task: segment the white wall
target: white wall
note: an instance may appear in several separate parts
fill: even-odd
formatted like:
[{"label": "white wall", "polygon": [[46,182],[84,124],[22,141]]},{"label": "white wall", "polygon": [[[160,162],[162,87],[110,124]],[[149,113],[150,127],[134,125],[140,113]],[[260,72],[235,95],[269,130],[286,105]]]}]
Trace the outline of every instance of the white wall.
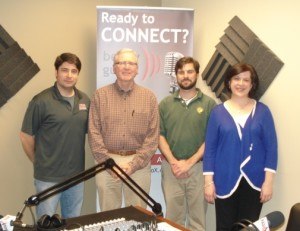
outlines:
[{"label": "white wall", "polygon": [[[273,199],[264,205],[262,215],[277,210],[284,213],[286,220],[285,225],[279,230],[285,230],[285,228],[291,206],[300,201],[300,188],[299,184],[300,170],[300,154],[298,150],[300,125],[299,118],[300,107],[298,106],[300,98],[299,93],[299,88],[300,82],[299,73],[300,29],[299,23],[300,17],[300,2],[296,0],[279,1],[269,0],[262,1],[258,0],[245,1],[231,0],[224,1],[212,0],[208,1],[204,0],[197,1],[189,0],[182,1],[167,0],[163,0],[163,5],[170,6],[195,7],[196,16],[195,19],[195,55],[199,60],[203,71],[214,52],[219,39],[224,33],[224,29],[228,26],[228,22],[236,15],[280,58],[285,64],[261,100],[269,106],[273,114],[275,120],[279,144],[279,162],[278,171],[275,182],[274,193]],[[213,206],[210,206],[208,212],[208,231],[214,230],[214,211]],[[208,93],[210,92],[201,81],[198,85]]]},{"label": "white wall", "polygon": [[[35,193],[33,185],[33,172],[32,165],[27,158],[22,150],[18,135],[21,127],[23,116],[27,107],[28,103],[35,94],[52,85],[55,81],[54,70],[54,61],[57,55],[63,52],[67,51],[75,53],[81,58],[83,65],[79,80],[78,87],[90,95],[95,87],[95,73],[96,47],[95,42],[96,14],[95,3],[92,1],[86,1],[85,5],[81,0],[63,1],[56,0],[52,1],[28,1],[14,0],[10,1],[0,0],[0,23],[6,30],[19,44],[41,69],[22,89],[3,106],[0,109],[0,170],[1,180],[0,213],[4,215],[7,214],[15,215],[21,208],[26,198]],[[85,207],[87,212],[93,212],[96,205],[89,203],[89,208],[85,202]],[[86,189],[86,197],[94,197],[94,191]],[[91,155],[87,152],[87,166],[91,166]],[[94,187],[92,180],[86,184]],[[25,215],[29,215],[28,210]]]},{"label": "white wall", "polygon": [[[0,195],[0,214],[15,214],[20,210],[25,198],[35,193],[32,184],[32,167],[22,150],[18,136],[23,116],[31,96],[54,83],[54,58],[60,53],[67,51],[75,52],[82,59],[83,65],[78,87],[87,92],[91,96],[95,89],[96,71],[96,5],[141,5],[174,7],[195,8],[195,37],[194,50],[195,56],[200,62],[202,72],[207,64],[215,50],[215,46],[218,42],[230,20],[236,15],[278,56],[285,64],[261,100],[269,106],[272,111],[275,120],[279,143],[279,167],[275,183],[273,199],[264,206],[262,215],[277,210],[282,211],[287,219],[292,205],[300,201],[300,189],[298,185],[300,173],[300,157],[297,144],[300,127],[298,116],[300,109],[298,103],[300,97],[298,88],[300,81],[298,70],[298,55],[300,51],[300,27],[297,23],[300,19],[300,2],[296,0],[277,1],[271,0],[255,0],[247,1],[229,0],[225,1],[211,0],[196,0],[128,1],[64,0],[8,0],[0,0],[0,23],[41,68],[40,72],[0,109],[0,174],[1,178]],[[84,213],[93,213],[95,209],[95,191],[94,180],[89,180],[87,185],[84,209]],[[207,214],[208,226],[207,231],[214,231],[214,208],[210,206]],[[93,164],[89,149],[87,146],[87,168]],[[198,85],[208,94],[212,94],[201,80]],[[279,230],[285,230],[285,225]]]}]

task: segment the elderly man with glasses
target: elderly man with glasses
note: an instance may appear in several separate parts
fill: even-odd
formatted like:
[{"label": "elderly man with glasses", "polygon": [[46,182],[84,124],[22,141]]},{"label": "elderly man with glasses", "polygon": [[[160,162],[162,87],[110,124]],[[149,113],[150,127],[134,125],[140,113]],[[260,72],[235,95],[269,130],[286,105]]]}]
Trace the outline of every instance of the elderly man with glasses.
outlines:
[{"label": "elderly man with glasses", "polygon": [[[96,90],[91,103],[89,121],[89,143],[96,163],[100,163],[111,157],[139,186],[149,193],[150,189],[151,170],[150,161],[158,146],[159,128],[159,123],[158,104],[155,95],[149,90],[136,84],[134,79],[138,73],[138,57],[135,51],[125,48],[117,52],[114,57],[113,71],[116,76],[116,81],[112,84],[108,85]],[[119,179],[109,170],[98,173],[96,176],[96,182],[98,190],[99,199],[99,203],[101,211],[116,209],[122,207],[122,199],[124,195],[124,206],[137,205],[146,208],[146,203],[136,195]]]}]

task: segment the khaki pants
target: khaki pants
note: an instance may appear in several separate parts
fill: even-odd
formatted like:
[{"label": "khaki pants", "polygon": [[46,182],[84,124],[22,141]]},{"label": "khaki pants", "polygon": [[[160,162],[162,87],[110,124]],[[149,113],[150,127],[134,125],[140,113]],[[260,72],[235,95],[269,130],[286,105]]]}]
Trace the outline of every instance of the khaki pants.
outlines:
[{"label": "khaki pants", "polygon": [[[131,205],[135,206],[136,205],[140,206],[146,209],[147,205],[141,198],[137,195],[124,183],[120,179],[112,177],[107,171],[103,171],[99,173],[95,176],[97,188],[98,188],[99,204],[101,211],[105,211],[114,209],[121,208],[123,196],[124,196],[124,203],[126,207]],[[143,169],[137,171],[130,176],[145,192],[149,193],[150,189],[151,174],[150,163]],[[113,154],[109,154],[110,157],[113,158],[117,165],[118,164],[130,162],[133,159],[134,155],[126,156],[122,156]]]},{"label": "khaki pants", "polygon": [[203,169],[202,162],[199,162],[193,166],[189,173],[190,173],[190,177],[185,179],[178,179],[173,175],[170,164],[165,160],[162,163],[162,185],[166,206],[166,218],[167,218],[185,227],[190,230],[195,231],[205,231],[205,216],[207,208],[207,204],[204,196],[203,183],[204,185]]}]

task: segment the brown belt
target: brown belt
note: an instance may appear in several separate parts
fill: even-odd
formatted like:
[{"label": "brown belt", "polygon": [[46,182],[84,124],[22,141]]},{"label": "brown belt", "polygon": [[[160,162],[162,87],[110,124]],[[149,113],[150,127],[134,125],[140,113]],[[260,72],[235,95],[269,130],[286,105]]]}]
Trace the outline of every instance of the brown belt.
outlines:
[{"label": "brown belt", "polygon": [[127,156],[131,155],[136,154],[136,151],[127,151],[123,150],[119,151],[115,150],[108,150],[108,153],[113,154],[115,154],[123,156]]}]

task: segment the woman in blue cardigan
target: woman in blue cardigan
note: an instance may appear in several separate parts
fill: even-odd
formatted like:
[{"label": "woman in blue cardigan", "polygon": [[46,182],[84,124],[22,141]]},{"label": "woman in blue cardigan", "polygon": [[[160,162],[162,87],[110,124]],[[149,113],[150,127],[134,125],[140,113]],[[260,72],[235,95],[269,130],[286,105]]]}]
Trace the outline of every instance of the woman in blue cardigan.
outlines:
[{"label": "woman in blue cardigan", "polygon": [[224,82],[226,88],[231,94],[230,99],[215,107],[211,113],[208,123],[205,144],[205,150],[203,164],[205,179],[205,198],[210,203],[215,203],[217,228],[218,231],[231,230],[233,224],[244,219],[252,221],[258,220],[263,204],[272,198],[273,189],[273,180],[277,167],[277,140],[273,117],[268,107],[264,104],[255,100],[254,95],[258,87],[259,82],[257,74],[252,65],[239,63],[233,66],[228,72]]}]

